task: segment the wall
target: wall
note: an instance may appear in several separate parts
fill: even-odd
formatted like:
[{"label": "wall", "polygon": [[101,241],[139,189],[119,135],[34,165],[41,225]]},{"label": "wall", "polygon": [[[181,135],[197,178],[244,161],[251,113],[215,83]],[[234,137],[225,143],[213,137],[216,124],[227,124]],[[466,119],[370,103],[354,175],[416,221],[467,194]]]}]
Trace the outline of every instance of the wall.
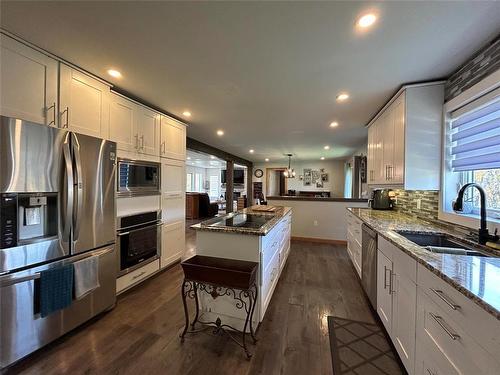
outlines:
[{"label": "wall", "polygon": [[[296,173],[296,177],[292,179],[287,179],[287,189],[299,191],[329,191],[332,197],[343,197],[344,183],[344,165],[345,161],[341,160],[298,162],[294,162],[292,158],[292,167]],[[303,175],[303,169],[308,169],[306,168],[320,170],[322,167],[329,176],[328,182],[324,182],[323,188],[317,188],[315,185],[305,186],[298,176]],[[264,195],[266,195],[266,168],[285,168],[288,166],[288,162],[284,162],[280,163],[263,163],[254,165],[253,172],[257,169],[261,169],[264,173],[263,178],[256,178],[252,173],[253,182],[262,182]]]},{"label": "wall", "polygon": [[483,79],[500,68],[500,36],[497,36],[494,40],[483,47],[462,66],[457,71],[451,75],[445,85],[445,101],[447,102]]},{"label": "wall", "polygon": [[346,241],[347,232],[346,207],[367,207],[367,202],[350,202],[308,201],[276,200],[269,200],[269,204],[279,206],[286,206],[292,208],[292,237],[296,237],[334,241]]}]

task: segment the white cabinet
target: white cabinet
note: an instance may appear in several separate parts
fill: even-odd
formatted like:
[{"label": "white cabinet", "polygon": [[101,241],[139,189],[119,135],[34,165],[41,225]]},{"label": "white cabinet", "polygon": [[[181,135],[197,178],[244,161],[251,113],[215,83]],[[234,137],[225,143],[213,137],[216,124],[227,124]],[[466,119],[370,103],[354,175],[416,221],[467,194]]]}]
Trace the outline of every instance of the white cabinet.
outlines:
[{"label": "white cabinet", "polygon": [[59,109],[60,127],[65,128],[83,134],[107,139],[109,135],[109,105],[110,87],[102,82],[64,64],[60,64],[60,104]]},{"label": "white cabinet", "polygon": [[[122,150],[127,151],[154,156],[159,156],[159,142],[160,126],[159,128],[160,115],[156,112],[115,93],[111,93],[110,98],[110,123],[109,138],[117,143],[117,148]],[[140,154],[136,156],[140,159]]]},{"label": "white cabinet", "polygon": [[136,133],[138,138],[139,152],[150,155],[157,156],[159,155],[160,118],[159,114],[145,107],[138,105],[137,108],[137,114]]},{"label": "white cabinet", "polygon": [[444,83],[431,83],[427,84],[405,86],[369,124],[368,135],[368,183],[372,185],[386,185],[403,188],[409,190],[439,190],[440,180],[441,143],[442,123],[442,108],[444,100]]},{"label": "white cabinet", "polygon": [[362,253],[362,223],[360,219],[355,218],[353,214],[347,211],[347,248],[348,254],[357,272],[359,277],[361,277]]},{"label": "white cabinet", "polygon": [[185,250],[185,225],[184,221],[180,221],[169,224],[163,224],[162,231],[161,258],[160,267],[164,268],[179,260],[182,256]]},{"label": "white cabinet", "polygon": [[110,101],[110,120],[109,139],[117,143],[117,147],[119,150],[132,151],[137,151],[138,145],[138,139],[136,131],[136,118],[137,112],[135,103],[121,96],[111,92]]},{"label": "white cabinet", "polygon": [[179,160],[186,160],[186,129],[185,125],[169,117],[161,115],[161,124],[160,155],[161,157]]},{"label": "white cabinet", "polygon": [[31,48],[7,36],[0,34],[1,49],[0,54],[0,115],[16,118],[41,124],[57,126],[57,106],[58,62],[50,57]]},{"label": "white cabinet", "polygon": [[164,223],[172,223],[186,220],[185,219],[185,162],[181,161],[167,159],[162,161],[161,179],[162,199],[162,219]]},{"label": "white cabinet", "polygon": [[416,296],[417,291],[416,280],[416,261],[407,255],[383,238],[379,236],[377,259],[377,311],[405,367],[409,374],[414,374],[415,348]]}]

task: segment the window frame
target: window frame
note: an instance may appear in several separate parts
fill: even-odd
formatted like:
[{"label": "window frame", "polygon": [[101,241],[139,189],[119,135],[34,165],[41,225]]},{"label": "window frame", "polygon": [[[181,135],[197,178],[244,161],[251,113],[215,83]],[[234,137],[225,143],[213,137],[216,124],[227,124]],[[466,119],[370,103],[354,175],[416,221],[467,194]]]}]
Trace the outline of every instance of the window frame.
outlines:
[{"label": "window frame", "polygon": [[[448,130],[450,126],[450,114],[455,111],[492,92],[500,87],[500,69],[499,69],[476,84],[444,104],[443,109],[442,155],[441,162],[441,187],[439,197],[439,204],[438,219],[454,224],[461,225],[476,230],[480,227],[480,216],[477,214],[458,214],[449,209],[451,196],[453,195],[451,184],[456,186],[456,174],[454,179],[450,179],[449,157],[447,145]],[[500,232],[500,219],[488,217],[487,220],[488,229],[492,234],[497,228]],[[463,174],[458,178],[463,184]]]}]

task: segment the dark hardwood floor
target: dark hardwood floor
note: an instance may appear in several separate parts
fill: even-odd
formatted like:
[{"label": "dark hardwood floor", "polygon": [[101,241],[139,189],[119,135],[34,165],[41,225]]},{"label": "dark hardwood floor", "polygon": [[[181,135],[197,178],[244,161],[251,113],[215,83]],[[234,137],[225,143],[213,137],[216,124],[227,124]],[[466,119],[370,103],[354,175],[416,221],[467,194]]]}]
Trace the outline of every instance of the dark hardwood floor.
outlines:
[{"label": "dark hardwood floor", "polygon": [[[257,335],[259,341],[255,347],[251,346],[254,355],[250,362],[246,360],[243,351],[225,337],[215,337],[208,333],[188,336],[182,345],[177,335],[184,324],[180,288],[182,270],[178,264],[120,296],[115,308],[37,352],[10,369],[7,373],[40,374],[198,374],[202,375],[215,374],[332,374],[332,369],[326,316],[331,315],[373,322],[373,316],[346,253],[345,247],[305,242],[293,242],[289,258],[263,322],[259,328]],[[187,230],[187,249],[194,247],[194,237],[191,230]]]}]

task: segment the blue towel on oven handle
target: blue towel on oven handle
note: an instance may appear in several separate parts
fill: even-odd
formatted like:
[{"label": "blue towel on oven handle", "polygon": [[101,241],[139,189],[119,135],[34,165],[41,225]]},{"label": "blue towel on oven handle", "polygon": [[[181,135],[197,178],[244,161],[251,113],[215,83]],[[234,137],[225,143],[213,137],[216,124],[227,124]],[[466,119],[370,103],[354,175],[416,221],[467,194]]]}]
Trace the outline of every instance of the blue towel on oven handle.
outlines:
[{"label": "blue towel on oven handle", "polygon": [[73,264],[68,264],[68,265],[46,270],[40,272],[40,287],[39,291],[40,295],[40,313],[42,318],[47,316],[56,311],[61,310],[71,305],[73,298],[74,270]]}]

